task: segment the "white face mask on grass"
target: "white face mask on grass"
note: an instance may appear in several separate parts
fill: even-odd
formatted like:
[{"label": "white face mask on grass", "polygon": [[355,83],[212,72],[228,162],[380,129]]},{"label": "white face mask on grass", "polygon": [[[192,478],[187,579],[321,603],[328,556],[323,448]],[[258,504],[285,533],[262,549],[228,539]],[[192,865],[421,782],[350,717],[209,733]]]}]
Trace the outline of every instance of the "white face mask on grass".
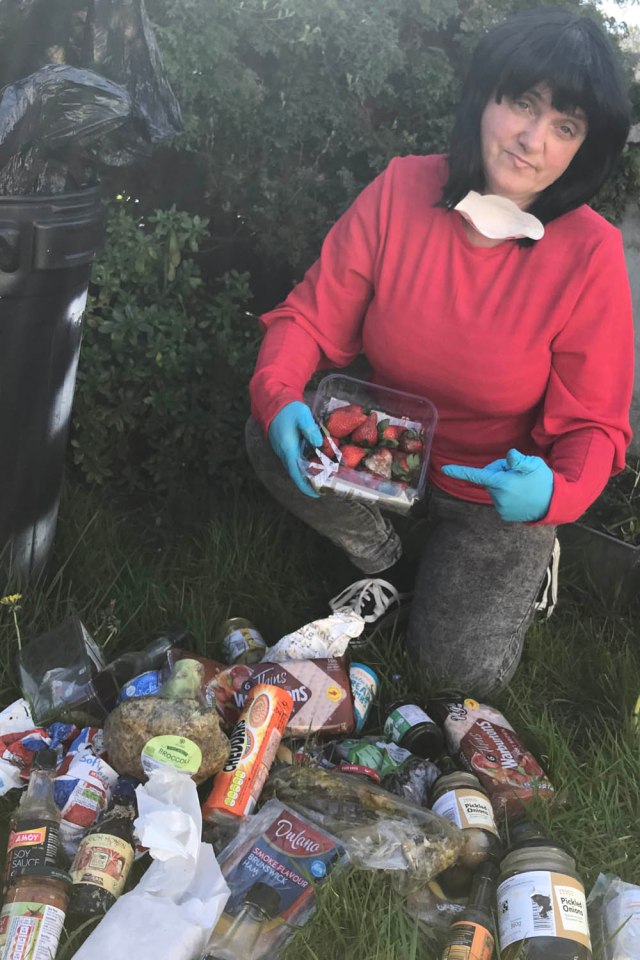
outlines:
[{"label": "white face mask on grass", "polygon": [[483,195],[471,190],[454,208],[479,233],[488,238],[498,240],[528,238],[539,241],[544,234],[544,226],[536,217],[522,210],[510,199],[492,194]]}]

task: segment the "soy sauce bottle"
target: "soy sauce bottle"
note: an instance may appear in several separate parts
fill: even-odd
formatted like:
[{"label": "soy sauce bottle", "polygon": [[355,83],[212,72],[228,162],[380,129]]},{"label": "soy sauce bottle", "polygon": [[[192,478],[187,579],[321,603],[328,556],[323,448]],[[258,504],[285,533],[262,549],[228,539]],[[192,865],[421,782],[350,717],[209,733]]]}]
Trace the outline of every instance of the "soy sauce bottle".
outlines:
[{"label": "soy sauce bottle", "polygon": [[58,865],[59,834],[61,815],[53,797],[53,783],[56,773],[57,756],[55,751],[45,747],[35,754],[28,786],[10,822],[4,874],[3,897],[23,868],[54,867]]},{"label": "soy sauce bottle", "polygon": [[495,896],[496,883],[498,875],[498,865],[491,861],[486,861],[474,873],[468,904],[459,919],[454,922],[449,929],[446,943],[441,960],[493,960],[495,939],[493,932],[492,914]]},{"label": "soy sauce bottle", "polygon": [[75,857],[70,872],[72,883],[69,912],[77,915],[92,916],[106,913],[123,891],[129,873],[134,860],[135,846],[133,821],[137,815],[135,788],[138,782],[134,777],[123,776],[118,779],[114,791],[112,807],[89,831],[82,840]]}]

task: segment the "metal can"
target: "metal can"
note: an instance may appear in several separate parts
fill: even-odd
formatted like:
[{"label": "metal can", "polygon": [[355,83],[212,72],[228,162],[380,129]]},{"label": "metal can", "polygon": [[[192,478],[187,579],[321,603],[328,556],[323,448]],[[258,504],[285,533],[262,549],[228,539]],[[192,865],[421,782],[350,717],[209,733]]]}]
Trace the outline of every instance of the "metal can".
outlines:
[{"label": "metal can", "polygon": [[379,687],[379,680],[375,672],[368,666],[362,663],[352,662],[349,671],[350,680],[356,724],[356,733],[360,733],[364,726]]},{"label": "metal can", "polygon": [[163,675],[161,670],[150,670],[136,676],[123,686],[118,697],[119,703],[132,698],[148,696],[156,694],[162,686],[163,680]]},{"label": "metal can", "polygon": [[224,661],[230,664],[240,663],[245,664],[258,663],[263,657],[267,648],[266,642],[258,631],[249,620],[239,617],[227,619],[221,630],[221,644]]}]

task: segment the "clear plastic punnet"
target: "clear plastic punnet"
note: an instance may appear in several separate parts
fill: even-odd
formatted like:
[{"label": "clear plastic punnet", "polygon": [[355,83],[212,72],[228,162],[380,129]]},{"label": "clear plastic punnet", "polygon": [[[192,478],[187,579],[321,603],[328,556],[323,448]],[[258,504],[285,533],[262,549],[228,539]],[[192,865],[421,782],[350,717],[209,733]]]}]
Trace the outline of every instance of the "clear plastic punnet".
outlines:
[{"label": "clear plastic punnet", "polygon": [[426,398],[339,374],[330,374],[320,382],[312,406],[312,412],[324,435],[322,448],[314,449],[308,442],[302,449],[300,464],[303,473],[319,493],[330,491],[337,495],[375,503],[382,508],[404,514],[424,495],[431,444],[437,421],[437,412],[433,403]]}]

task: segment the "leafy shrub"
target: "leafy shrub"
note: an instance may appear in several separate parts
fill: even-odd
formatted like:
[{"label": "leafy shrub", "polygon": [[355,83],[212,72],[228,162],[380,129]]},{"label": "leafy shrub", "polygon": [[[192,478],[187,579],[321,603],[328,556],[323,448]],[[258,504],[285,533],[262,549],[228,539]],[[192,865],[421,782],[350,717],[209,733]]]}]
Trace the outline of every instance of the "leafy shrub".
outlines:
[{"label": "leafy shrub", "polygon": [[[544,4],[549,0],[363,0],[239,0],[231,4],[221,0],[148,0],[171,80],[183,108],[187,130],[165,162],[180,175],[172,177],[179,205],[210,214],[223,251],[230,237],[238,251],[243,242],[272,268],[286,263],[296,277],[316,258],[325,232],[357,194],[396,155],[445,151],[453,114],[471,51],[486,28],[516,10]],[[624,186],[611,189],[602,208],[608,216],[620,215],[619,197],[630,187],[623,175]],[[564,6],[598,17],[594,6],[575,0],[565,0]]]},{"label": "leafy shrub", "polygon": [[245,311],[250,298],[249,275],[231,271],[218,280],[213,293],[206,292],[194,257],[208,236],[208,220],[174,209],[157,211],[144,221],[131,213],[123,201],[110,210],[105,251],[95,266],[87,309],[74,408],[72,442],[73,460],[88,481],[128,492],[179,490],[188,479],[219,475],[242,454],[241,433],[247,410],[247,383],[255,358],[258,330],[255,318]]}]

